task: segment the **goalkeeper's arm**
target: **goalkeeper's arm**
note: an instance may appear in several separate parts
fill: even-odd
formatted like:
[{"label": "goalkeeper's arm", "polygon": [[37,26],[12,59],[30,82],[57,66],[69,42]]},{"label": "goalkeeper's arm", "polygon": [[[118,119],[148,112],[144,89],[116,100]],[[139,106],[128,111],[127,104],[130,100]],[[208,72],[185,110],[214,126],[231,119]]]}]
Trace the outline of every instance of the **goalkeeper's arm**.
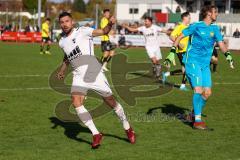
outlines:
[{"label": "goalkeeper's arm", "polygon": [[220,49],[224,54],[226,58],[226,59],[229,63],[231,68],[234,68],[233,63],[233,59],[231,55],[231,53],[227,48],[223,41],[222,41],[218,42],[218,44]]},{"label": "goalkeeper's arm", "polygon": [[175,55],[177,47],[179,44],[182,38],[183,40],[184,36],[182,33],[181,35],[176,38],[173,44],[173,46],[172,46],[169,54],[165,60],[164,63],[166,66],[170,67],[170,64],[174,62],[175,60]]}]

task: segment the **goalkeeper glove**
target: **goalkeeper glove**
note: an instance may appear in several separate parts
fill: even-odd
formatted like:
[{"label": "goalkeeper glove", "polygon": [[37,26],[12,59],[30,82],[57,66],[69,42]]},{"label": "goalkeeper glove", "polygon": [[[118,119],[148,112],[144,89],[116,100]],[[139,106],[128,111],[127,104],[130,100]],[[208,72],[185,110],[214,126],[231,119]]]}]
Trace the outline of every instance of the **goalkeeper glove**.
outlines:
[{"label": "goalkeeper glove", "polygon": [[233,70],[234,67],[233,63],[233,59],[231,55],[230,51],[228,51],[224,53],[225,56],[227,61],[228,61],[230,65],[230,69],[231,67]]},{"label": "goalkeeper glove", "polygon": [[175,58],[176,48],[177,47],[173,46],[172,47],[169,54],[166,58],[164,62],[164,65],[169,67],[170,68],[171,63],[174,63],[175,62]]}]

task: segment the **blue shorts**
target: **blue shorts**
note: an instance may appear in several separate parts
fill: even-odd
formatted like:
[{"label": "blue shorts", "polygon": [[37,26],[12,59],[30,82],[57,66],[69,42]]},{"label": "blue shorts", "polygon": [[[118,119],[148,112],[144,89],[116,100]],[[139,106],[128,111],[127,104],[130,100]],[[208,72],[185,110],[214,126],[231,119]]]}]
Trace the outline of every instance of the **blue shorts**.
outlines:
[{"label": "blue shorts", "polygon": [[189,63],[189,62],[185,64],[185,68],[187,77],[190,83],[193,88],[196,87],[211,88],[212,86],[211,76],[210,65],[201,65],[197,63]]}]

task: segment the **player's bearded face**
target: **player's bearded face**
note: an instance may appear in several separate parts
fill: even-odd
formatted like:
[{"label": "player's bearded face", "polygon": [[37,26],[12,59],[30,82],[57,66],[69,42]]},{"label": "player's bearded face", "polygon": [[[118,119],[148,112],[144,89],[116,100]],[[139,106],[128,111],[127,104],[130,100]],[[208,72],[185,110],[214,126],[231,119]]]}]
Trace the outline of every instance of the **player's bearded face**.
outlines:
[{"label": "player's bearded face", "polygon": [[60,24],[61,28],[63,31],[63,32],[67,34],[71,32],[73,27],[73,22],[71,17],[67,16],[63,17],[60,19]]}]

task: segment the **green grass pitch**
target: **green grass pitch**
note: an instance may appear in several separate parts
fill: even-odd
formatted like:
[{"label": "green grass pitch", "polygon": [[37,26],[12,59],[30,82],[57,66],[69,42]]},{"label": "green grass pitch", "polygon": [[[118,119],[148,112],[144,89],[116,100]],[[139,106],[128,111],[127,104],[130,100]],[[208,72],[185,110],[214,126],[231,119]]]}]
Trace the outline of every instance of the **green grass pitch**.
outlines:
[{"label": "green grass pitch", "polygon": [[[176,118],[177,113],[181,113],[191,109],[191,98],[192,92],[183,92],[175,88],[166,94],[149,98],[138,98],[136,106],[128,106],[117,94],[114,90],[116,96],[124,106],[125,111],[128,115],[132,115],[130,121],[137,134],[137,142],[133,145],[127,142],[122,126],[117,117],[111,112],[94,120],[98,129],[106,135],[103,140],[101,147],[96,150],[92,150],[89,144],[92,139],[91,135],[87,129],[76,122],[67,123],[59,121],[56,117],[54,110],[56,104],[64,99],[70,99],[70,96],[58,93],[49,88],[48,81],[48,77],[61,62],[63,56],[61,50],[55,45],[51,48],[52,56],[42,55],[39,54],[39,45],[35,44],[28,44],[4,43],[0,42],[0,52],[1,56],[0,61],[0,160],[67,160],[146,160],[184,160],[189,159],[200,160],[204,159],[221,160],[240,160],[240,129],[239,125],[240,119],[240,71],[238,67],[240,56],[237,51],[233,51],[233,56],[237,65],[235,70],[231,70],[225,60],[223,55],[220,55],[220,60],[217,73],[212,74],[213,84],[213,94],[207,103],[204,114],[208,115],[204,119],[210,127],[215,129],[211,132],[197,131]],[[146,54],[144,48],[131,48],[124,51],[117,49],[118,53],[122,52],[127,56],[129,62],[149,62]],[[90,97],[86,101],[86,109],[94,108],[100,101]],[[168,80],[173,83],[180,83],[182,76],[173,76]],[[98,46],[95,50],[98,57],[100,56],[100,49]],[[168,49],[162,49],[163,54],[165,57]],[[149,114],[151,110],[155,117]],[[175,69],[180,67],[179,62]],[[109,79],[111,75],[107,73]]]}]

